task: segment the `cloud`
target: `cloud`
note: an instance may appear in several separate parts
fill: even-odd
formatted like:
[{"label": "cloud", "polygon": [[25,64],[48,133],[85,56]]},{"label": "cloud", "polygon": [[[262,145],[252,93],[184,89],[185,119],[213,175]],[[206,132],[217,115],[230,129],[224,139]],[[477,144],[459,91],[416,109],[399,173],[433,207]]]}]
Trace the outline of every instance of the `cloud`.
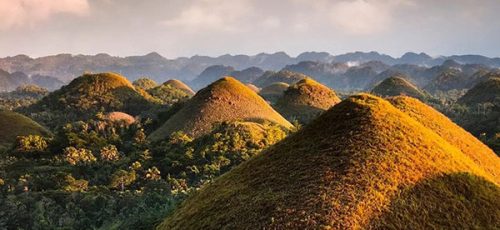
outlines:
[{"label": "cloud", "polygon": [[393,12],[397,7],[406,2],[407,1],[383,0],[351,0],[347,1],[339,1],[331,5],[329,16],[333,23],[335,25],[340,28],[345,32],[357,35],[365,35],[383,32],[390,28],[393,22]]},{"label": "cloud", "polygon": [[87,14],[89,10],[89,5],[87,0],[0,0],[0,15],[3,17],[0,21],[0,29],[7,29],[18,26],[33,26],[39,22],[46,20],[55,14],[62,13],[81,15]]},{"label": "cloud", "polygon": [[174,27],[193,32],[212,30],[231,32],[241,31],[244,28],[240,26],[240,23],[244,17],[251,13],[253,7],[247,0],[234,0],[230,1],[220,0],[199,0],[190,4],[187,8],[183,9],[177,17],[163,21],[163,24],[170,27]]}]

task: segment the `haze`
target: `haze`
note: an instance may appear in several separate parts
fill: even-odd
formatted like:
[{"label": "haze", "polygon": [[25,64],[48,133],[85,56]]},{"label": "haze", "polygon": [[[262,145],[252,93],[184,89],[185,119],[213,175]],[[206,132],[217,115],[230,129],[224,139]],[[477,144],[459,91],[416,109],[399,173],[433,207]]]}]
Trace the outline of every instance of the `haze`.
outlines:
[{"label": "haze", "polygon": [[500,9],[500,2],[495,0],[443,0],[439,1],[391,0],[314,0],[292,0],[288,1],[268,0],[150,0],[146,1],[126,0],[0,0],[0,56],[26,54],[35,57],[60,53],[87,54],[107,53],[121,56],[140,55],[155,51],[169,58],[194,55],[251,54],[281,51],[294,55],[304,51],[325,51],[335,54],[353,51],[377,51],[398,56],[408,51],[425,52],[432,55],[479,54],[493,57],[500,56],[500,22],[496,16]]}]

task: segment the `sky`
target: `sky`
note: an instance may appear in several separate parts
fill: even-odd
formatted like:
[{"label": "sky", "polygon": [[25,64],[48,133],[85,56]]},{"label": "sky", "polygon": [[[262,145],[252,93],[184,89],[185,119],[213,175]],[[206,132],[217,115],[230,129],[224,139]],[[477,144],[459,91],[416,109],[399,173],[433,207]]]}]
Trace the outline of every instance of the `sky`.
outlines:
[{"label": "sky", "polygon": [[500,0],[267,0],[0,0],[0,57],[24,54],[34,57],[63,53],[80,54],[106,53],[116,56],[144,55],[150,52],[157,52],[168,58],[197,55],[219,56],[225,54],[255,54],[263,52],[269,53],[284,51],[293,56],[305,51],[324,51],[335,54],[357,51],[376,51],[398,57],[408,51],[425,52],[432,55],[477,54],[493,57],[500,57],[500,21],[497,16],[500,11]]}]

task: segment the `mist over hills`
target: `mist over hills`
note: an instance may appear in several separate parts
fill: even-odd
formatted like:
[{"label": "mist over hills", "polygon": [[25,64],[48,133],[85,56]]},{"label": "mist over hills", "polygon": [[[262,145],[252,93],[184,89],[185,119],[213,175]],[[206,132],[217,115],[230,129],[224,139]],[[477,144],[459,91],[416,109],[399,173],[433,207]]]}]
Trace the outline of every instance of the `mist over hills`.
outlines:
[{"label": "mist over hills", "polygon": [[159,83],[173,77],[186,81],[192,80],[208,67],[214,65],[221,65],[230,66],[237,70],[243,70],[251,67],[255,67],[265,70],[280,70],[288,65],[292,65],[304,61],[310,61],[328,63],[339,63],[360,64],[372,61],[380,62],[389,65],[407,64],[432,67],[441,64],[450,59],[462,64],[479,64],[496,68],[500,67],[500,58],[491,58],[479,55],[460,55],[432,57],[424,53],[417,54],[409,52],[400,57],[394,57],[376,52],[357,52],[335,55],[324,52],[305,52],[294,58],[283,52],[271,53],[262,53],[255,55],[224,55],[216,57],[203,56],[181,57],[173,59],[169,59],[155,52],[142,56],[117,57],[108,54],[86,55],[60,54],[49,56],[34,58],[24,55],[0,58],[0,69],[10,72],[20,71],[28,75],[40,75],[53,76],[65,82],[69,81],[85,72],[116,72],[126,76],[131,80],[135,80],[143,76],[147,76]]}]

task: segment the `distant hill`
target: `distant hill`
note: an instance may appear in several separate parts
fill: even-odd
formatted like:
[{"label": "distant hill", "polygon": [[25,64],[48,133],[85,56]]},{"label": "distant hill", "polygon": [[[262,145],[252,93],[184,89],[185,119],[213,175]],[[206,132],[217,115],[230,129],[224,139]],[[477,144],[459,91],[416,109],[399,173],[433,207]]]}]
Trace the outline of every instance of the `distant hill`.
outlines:
[{"label": "distant hill", "polygon": [[[307,229],[312,228],[335,229],[400,229],[409,226],[418,229],[441,228],[489,228],[499,226],[498,209],[500,202],[499,177],[491,174],[485,168],[497,167],[500,159],[495,157],[491,165],[480,165],[458,147],[427,126],[380,98],[365,94],[361,94],[347,99],[338,104],[298,132],[222,176],[193,195],[160,225],[158,229],[182,229],[186,226],[195,229],[236,228],[247,229]],[[486,153],[476,152],[478,159]]]},{"label": "distant hill", "polygon": [[180,90],[185,92],[187,94],[191,96],[193,96],[195,93],[190,87],[183,82],[179,80],[175,79],[171,79],[163,83],[163,85],[168,85],[172,87]]},{"label": "distant hill", "polygon": [[289,84],[293,84],[299,81],[300,80],[307,78],[308,76],[303,74],[286,70],[282,70],[278,72],[267,72],[253,82],[256,86],[264,88],[265,87],[277,82],[281,82]]},{"label": "distant hill", "polygon": [[214,124],[225,121],[250,121],[259,123],[264,122],[269,122],[278,124],[287,129],[293,126],[274,110],[259,96],[253,91],[237,80],[231,77],[225,77],[211,84],[207,87],[201,90],[191,99],[176,113],[171,117],[157,130],[152,133],[148,138],[154,141],[166,139],[174,132],[181,131],[191,136],[196,137],[206,134],[211,131]]},{"label": "distant hill", "polygon": [[160,85],[149,89],[146,91],[153,97],[160,100],[163,104],[172,105],[175,103],[185,101],[192,97],[196,93],[188,86],[180,81],[175,79],[171,79]]},{"label": "distant hill", "polygon": [[159,85],[153,80],[148,78],[141,78],[134,81],[133,82],[134,87],[139,88],[137,89],[147,90],[155,87]]},{"label": "distant hill", "polygon": [[290,121],[297,120],[301,123],[308,123],[320,114],[340,102],[340,99],[333,90],[317,82],[310,78],[305,78],[296,83],[288,88],[274,106],[278,112]]},{"label": "distant hill", "polygon": [[473,88],[467,91],[467,93],[458,100],[458,104],[463,104],[471,106],[474,106],[481,103],[488,103],[500,102],[500,78],[494,77],[483,81],[474,86]]},{"label": "distant hill", "polygon": [[190,83],[193,89],[198,90],[221,78],[221,77],[228,76],[235,70],[233,67],[229,66],[218,65],[214,65],[207,68]]},{"label": "distant hill", "polygon": [[7,148],[11,146],[15,141],[18,136],[32,135],[49,136],[53,135],[48,130],[41,126],[37,123],[29,118],[18,113],[7,111],[0,111],[0,148]]},{"label": "distant hill", "polygon": [[259,88],[256,86],[250,83],[246,83],[248,84],[245,84],[248,88],[257,93],[261,92],[260,91],[260,88]]},{"label": "distant hill", "polygon": [[393,57],[375,52],[355,52],[337,55],[332,55],[325,52],[307,52],[300,54],[296,57],[292,57],[283,52],[271,53],[262,53],[255,55],[224,55],[216,57],[203,56],[181,57],[173,59],[166,58],[157,53],[153,52],[142,56],[116,57],[108,54],[82,55],[60,54],[49,56],[34,58],[24,55],[19,55],[11,57],[0,58],[0,68],[10,72],[23,72],[30,76],[37,75],[53,76],[64,82],[68,82],[86,71],[91,72],[116,72],[128,77],[132,81],[145,76],[149,76],[158,83],[166,80],[166,76],[175,76],[179,79],[187,82],[193,79],[209,66],[218,65],[232,66],[236,69],[241,70],[252,67],[256,67],[265,70],[278,71],[288,65],[293,65],[303,61],[310,61],[330,63],[343,63],[360,64],[373,61],[384,63],[389,65],[400,64],[407,64],[425,66],[434,66],[442,64],[446,60],[451,59],[463,64],[480,64],[496,68],[500,67],[500,58],[490,58],[478,55],[462,55],[431,57],[424,53],[407,53],[399,58]]},{"label": "distant hill", "polygon": [[263,97],[266,100],[272,103],[275,103],[278,99],[282,97],[283,93],[288,89],[289,85],[289,84],[282,82],[278,82],[271,84],[263,88],[259,91],[259,95]]},{"label": "distant hill", "polygon": [[402,77],[391,77],[384,80],[373,88],[372,92],[373,94],[385,97],[396,96],[404,95],[416,98],[422,100],[426,100],[430,98],[430,95],[424,91],[421,90],[417,87]]},{"label": "distant hill", "polygon": [[256,67],[252,67],[239,71],[234,71],[230,73],[229,72],[229,76],[233,77],[240,81],[244,83],[250,83],[252,82],[264,74],[264,70],[261,69]]},{"label": "distant hill", "polygon": [[137,115],[152,105],[149,100],[150,96],[143,91],[138,91],[127,79],[120,75],[113,73],[101,73],[99,74],[86,74],[73,80],[67,85],[51,93],[35,104],[29,109],[29,113],[54,112],[65,114],[65,116],[93,116],[93,113],[100,111],[108,112],[117,111],[125,112],[133,115]]},{"label": "distant hill", "polygon": [[368,66],[358,66],[360,67],[355,67],[348,69],[338,81],[334,81],[332,84],[338,88],[351,89],[356,89],[358,90],[365,89],[368,85],[375,77],[377,73],[372,67]]}]

